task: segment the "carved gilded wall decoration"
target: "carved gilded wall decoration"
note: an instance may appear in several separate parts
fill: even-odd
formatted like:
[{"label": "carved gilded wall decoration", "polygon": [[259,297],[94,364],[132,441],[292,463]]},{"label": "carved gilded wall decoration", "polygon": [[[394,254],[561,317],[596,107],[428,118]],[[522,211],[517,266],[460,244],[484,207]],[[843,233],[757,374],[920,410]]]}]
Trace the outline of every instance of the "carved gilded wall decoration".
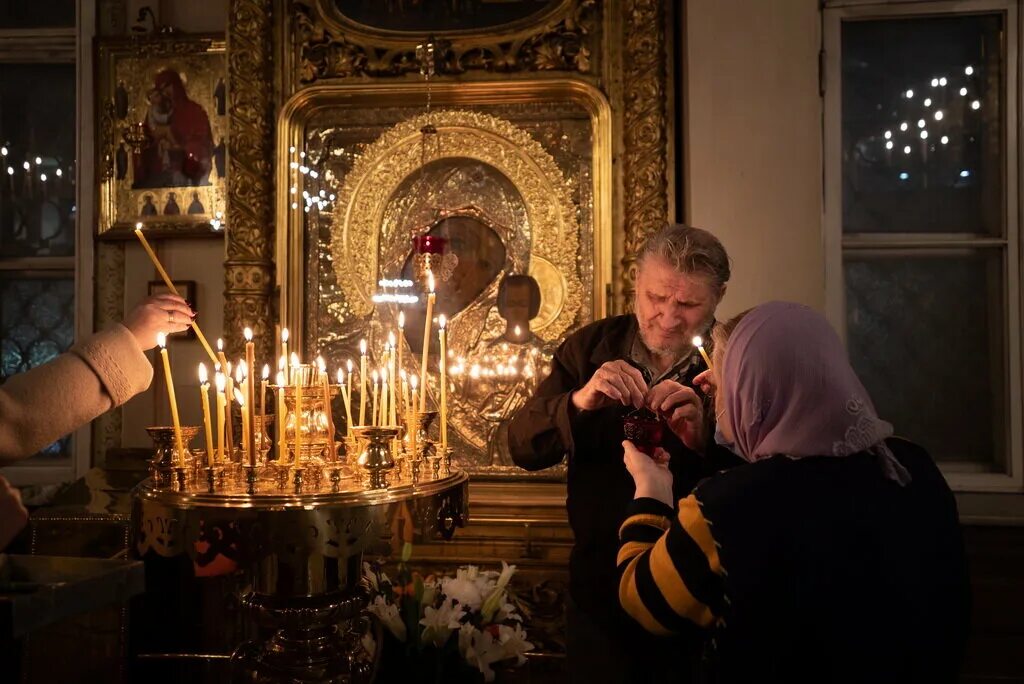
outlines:
[{"label": "carved gilded wall decoration", "polygon": [[[125,283],[123,277],[101,277],[96,279],[96,297],[94,311],[94,329],[101,330],[124,319]],[[92,438],[93,464],[100,464],[104,462],[108,449],[120,447],[122,430],[122,407],[117,407],[96,418],[92,424]],[[96,272],[100,274],[123,274],[125,266],[125,244],[117,242],[100,242],[96,249]]]},{"label": "carved gilded wall decoration", "polygon": [[671,16],[663,0],[624,0],[623,89],[623,122],[624,244],[622,264],[622,302],[624,310],[632,310],[636,281],[636,257],[646,235],[663,227],[668,220],[667,129],[665,30],[667,16]]},{"label": "carved gilded wall decoration", "polygon": [[[428,23],[415,27],[415,19],[401,23],[401,10],[391,11],[384,28],[368,26],[347,15],[334,0],[292,0],[288,11],[293,23],[292,30],[297,39],[291,59],[295,69],[294,80],[301,84],[309,84],[325,79],[364,77],[392,77],[418,71],[414,45],[428,33],[435,33],[446,41],[437,65],[438,74],[459,74],[478,70],[500,72],[565,71],[587,74],[596,72],[596,59],[601,37],[599,0],[554,0],[540,9],[498,26],[478,25],[472,28],[461,28],[467,23]],[[356,17],[367,21],[358,11]],[[395,26],[408,26],[404,31]]]},{"label": "carved gilded wall decoration", "polygon": [[239,333],[247,324],[254,329],[259,346],[257,355],[273,358],[274,318],[269,301],[273,282],[274,206],[274,92],[267,84],[273,83],[273,47],[272,0],[231,0],[228,39],[229,62],[230,166],[228,191],[227,234],[225,272],[225,327],[229,350],[234,356],[241,353],[242,338]]}]

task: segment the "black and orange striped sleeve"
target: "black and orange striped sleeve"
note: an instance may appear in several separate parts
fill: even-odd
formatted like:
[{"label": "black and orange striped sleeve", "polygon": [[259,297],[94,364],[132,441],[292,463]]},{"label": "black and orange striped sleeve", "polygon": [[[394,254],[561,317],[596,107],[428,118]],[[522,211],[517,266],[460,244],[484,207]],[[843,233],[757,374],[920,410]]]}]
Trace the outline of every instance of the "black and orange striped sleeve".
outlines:
[{"label": "black and orange striped sleeve", "polygon": [[666,635],[686,630],[691,624],[709,628],[723,612],[725,600],[723,572],[717,546],[696,498],[692,495],[680,501],[678,514],[662,502],[643,498],[634,500],[628,510],[630,514],[620,529],[620,548],[617,560],[620,576],[619,598],[623,608],[647,630],[656,634]]}]

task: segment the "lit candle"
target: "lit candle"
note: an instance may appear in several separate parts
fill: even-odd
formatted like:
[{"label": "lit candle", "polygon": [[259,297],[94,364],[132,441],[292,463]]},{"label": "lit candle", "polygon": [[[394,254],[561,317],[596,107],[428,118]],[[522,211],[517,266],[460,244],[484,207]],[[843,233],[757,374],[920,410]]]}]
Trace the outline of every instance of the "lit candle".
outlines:
[{"label": "lit candle", "polygon": [[[353,363],[351,359],[346,361],[347,371],[347,395],[349,403],[351,404],[352,398],[352,385],[353,367]],[[348,428],[352,426],[351,416],[349,416]]]},{"label": "lit candle", "polygon": [[320,385],[323,396],[324,408],[327,420],[329,433],[328,446],[330,453],[334,454],[334,443],[336,436],[336,428],[333,419],[333,412],[331,404],[329,382],[329,377],[326,371],[326,364],[322,356],[317,356],[318,378],[318,384]]},{"label": "lit candle", "polygon": [[202,410],[203,415],[208,466],[213,468],[214,462],[213,435],[212,435],[209,399],[209,387],[207,369],[204,363],[200,363],[198,367]]},{"label": "lit candle", "polygon": [[218,353],[220,360],[220,364],[225,374],[226,383],[225,388],[226,395],[225,399],[226,405],[226,421],[225,425],[227,450],[229,459],[233,454],[234,449],[233,436],[232,405],[233,395],[233,390],[232,365],[227,361],[223,348],[223,340],[218,338],[217,343]]},{"label": "lit candle", "polygon": [[177,450],[177,459],[180,467],[185,467],[185,455],[183,447],[182,436],[170,364],[166,347],[166,337],[165,333],[161,332],[157,334],[157,343],[159,346],[164,368],[168,395]]},{"label": "lit candle", "polygon": [[[242,424],[243,442],[247,442],[247,437],[249,426],[248,411],[245,404],[245,398],[243,392],[236,388],[234,390],[234,395],[235,399],[239,405],[240,409]],[[248,451],[248,444],[246,444],[246,448]]]},{"label": "lit candle", "polygon": [[216,397],[217,423],[217,462],[224,463],[224,439],[226,402],[225,391],[226,386],[224,374],[218,371],[215,375]]},{"label": "lit candle", "polygon": [[[286,327],[281,332],[282,351],[281,358],[287,360],[289,357],[288,351],[289,331]],[[284,368],[286,383],[288,380],[288,368],[286,363]]]},{"label": "lit candle", "polygon": [[432,327],[433,306],[435,301],[434,284],[434,279],[431,271],[428,275],[428,285],[429,291],[427,299],[426,314],[424,325],[423,344],[420,376],[423,382],[420,388],[420,397],[419,402],[421,411],[425,410],[426,400],[427,376],[427,366],[429,353],[430,337],[430,331]]},{"label": "lit candle", "polygon": [[256,386],[253,331],[247,326],[244,330],[247,380],[246,385],[246,407],[249,413],[248,438],[249,449],[248,454],[250,465],[255,467],[256,463],[255,428],[255,415],[256,405],[255,398]]},{"label": "lit candle", "polygon": [[372,401],[371,424],[376,426],[378,403],[378,374],[377,370],[373,370],[371,375],[372,381]]},{"label": "lit candle", "polygon": [[703,340],[700,336],[696,336],[692,338],[692,343],[698,350],[700,354],[704,360],[709,370],[712,369],[712,364],[710,359],[702,345]]},{"label": "lit candle", "polygon": [[299,465],[302,461],[302,426],[305,421],[306,416],[302,405],[302,386],[304,373],[299,362],[299,355],[292,351],[292,364],[291,368],[292,380],[295,384],[295,465]]},{"label": "lit candle", "polygon": [[381,401],[379,421],[379,425],[384,426],[389,424],[390,413],[389,412],[389,386],[388,371],[386,366],[380,370],[381,392]]},{"label": "lit candle", "polygon": [[397,406],[399,397],[396,391],[398,385],[397,370],[396,339],[394,333],[389,333],[389,352],[388,365],[390,384],[390,402],[389,425],[397,425]]},{"label": "lit candle", "polygon": [[397,369],[403,369],[403,347],[405,319],[404,311],[400,310],[398,318],[398,338],[397,342],[398,346],[397,353]]},{"label": "lit candle", "polygon": [[287,454],[285,438],[286,418],[285,391],[286,379],[284,371],[279,371],[276,376],[277,390],[277,449],[278,453],[277,457],[280,464],[285,463]]},{"label": "lit candle", "polygon": [[347,392],[344,380],[344,372],[339,367],[337,375],[339,390],[342,394],[343,401],[346,414],[346,437],[350,434],[352,424],[351,405],[351,371],[349,372],[348,381],[348,387]]},{"label": "lit candle", "polygon": [[[135,234],[145,250],[154,266],[164,281],[169,290],[175,295],[180,296],[178,291],[142,232],[142,223],[137,221],[135,229]],[[217,358],[196,322],[193,320],[189,323],[195,332],[198,339],[210,357],[213,363],[218,362]]]},{"label": "lit candle", "polygon": [[365,338],[359,342],[360,354],[360,385],[361,391],[359,419],[360,417],[360,425],[366,425],[365,419],[365,415],[367,392],[367,385],[366,381],[367,375],[367,344]]},{"label": "lit candle", "polygon": [[[248,419],[248,412],[249,408],[245,402],[239,402],[242,423],[241,444],[244,457],[248,460],[250,457],[250,423]],[[238,396],[234,394],[240,390],[244,399],[249,395],[247,382],[249,381],[247,364],[241,360],[235,371],[235,386],[232,390],[232,395]]]},{"label": "lit candle", "polygon": [[440,396],[440,422],[442,455],[447,448],[447,405],[446,401],[447,393],[446,321],[446,317],[443,314],[439,316],[440,371],[439,372]]},{"label": "lit candle", "polygon": [[260,405],[261,422],[260,427],[261,444],[262,446],[263,435],[267,433],[266,418],[266,396],[270,371],[269,364],[264,364],[262,371],[261,382]]},{"label": "lit candle", "polygon": [[408,412],[407,425],[410,453],[414,455],[417,453],[417,438],[418,426],[415,419],[415,415],[417,411],[415,407],[416,403],[416,392],[418,384],[418,376],[414,373],[409,379],[411,395],[411,406]]},{"label": "lit candle", "polygon": [[401,384],[403,407],[403,414],[407,414],[410,410],[409,396],[408,377],[404,369],[399,372]]}]

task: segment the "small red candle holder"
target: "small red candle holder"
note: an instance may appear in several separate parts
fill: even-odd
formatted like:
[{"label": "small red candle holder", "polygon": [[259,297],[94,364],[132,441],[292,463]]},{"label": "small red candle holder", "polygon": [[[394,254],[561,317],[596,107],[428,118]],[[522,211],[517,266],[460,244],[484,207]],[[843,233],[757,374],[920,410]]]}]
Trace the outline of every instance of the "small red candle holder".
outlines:
[{"label": "small red candle holder", "polygon": [[447,238],[435,235],[423,234],[412,239],[413,244],[417,254],[441,255],[445,253],[448,240]]},{"label": "small red candle holder", "polygon": [[655,449],[661,446],[664,432],[664,423],[657,415],[646,409],[641,409],[626,415],[623,419],[623,429],[624,437],[635,445],[637,449],[649,456],[654,457]]}]

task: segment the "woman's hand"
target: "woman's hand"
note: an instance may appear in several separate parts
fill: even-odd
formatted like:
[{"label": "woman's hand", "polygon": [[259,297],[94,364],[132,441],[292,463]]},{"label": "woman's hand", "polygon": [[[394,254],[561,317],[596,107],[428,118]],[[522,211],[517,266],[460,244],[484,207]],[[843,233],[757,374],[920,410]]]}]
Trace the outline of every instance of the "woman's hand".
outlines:
[{"label": "woman's hand", "polygon": [[187,330],[195,314],[184,299],[179,296],[171,294],[161,294],[145,299],[131,311],[125,319],[124,324],[133,335],[143,352],[156,346],[158,333],[171,334]]},{"label": "woman's hand", "polygon": [[635,481],[636,487],[635,498],[652,498],[660,501],[671,507],[674,503],[672,490],[673,476],[668,467],[670,456],[664,449],[657,448],[653,457],[648,456],[637,449],[628,439],[622,442],[624,450],[624,462],[627,469]]},{"label": "woman's hand", "polygon": [[7,480],[0,476],[0,552],[18,535],[29,519],[28,511],[21,502],[20,492],[9,484]]},{"label": "woman's hand", "polygon": [[708,397],[713,397],[717,389],[717,387],[713,372],[709,369],[695,376],[693,382],[693,386],[698,388]]},{"label": "woman's hand", "polygon": [[653,388],[647,396],[647,406],[664,419],[670,428],[688,448],[698,453],[704,453],[708,440],[707,430],[705,424],[703,402],[694,390],[672,380],[664,380]]}]

